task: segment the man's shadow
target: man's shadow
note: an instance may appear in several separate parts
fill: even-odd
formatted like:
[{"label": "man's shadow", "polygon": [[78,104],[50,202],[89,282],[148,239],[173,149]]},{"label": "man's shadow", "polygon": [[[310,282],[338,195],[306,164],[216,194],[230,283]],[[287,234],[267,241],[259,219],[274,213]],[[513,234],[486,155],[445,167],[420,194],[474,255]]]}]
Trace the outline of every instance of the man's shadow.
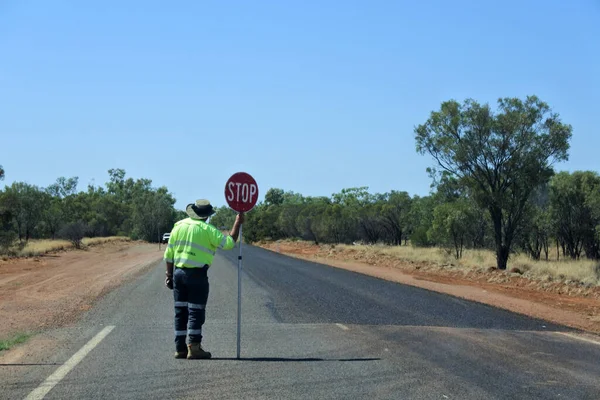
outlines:
[{"label": "man's shadow", "polygon": [[377,361],[381,358],[355,358],[335,359],[313,358],[297,358],[275,357],[243,357],[239,358],[231,357],[214,357],[209,360],[241,361],[264,362],[331,362],[354,362],[373,361]]}]

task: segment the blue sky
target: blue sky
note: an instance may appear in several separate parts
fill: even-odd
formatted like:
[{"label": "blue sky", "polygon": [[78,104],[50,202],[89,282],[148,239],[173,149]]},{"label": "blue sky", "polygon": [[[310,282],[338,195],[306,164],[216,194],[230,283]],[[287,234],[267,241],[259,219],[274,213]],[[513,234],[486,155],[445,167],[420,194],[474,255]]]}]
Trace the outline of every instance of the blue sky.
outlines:
[{"label": "blue sky", "polygon": [[109,168],[123,168],[131,178],[151,178],[155,186],[165,185],[176,195],[178,208],[198,198],[208,198],[216,205],[225,205],[224,186],[229,176],[238,171],[250,172],[258,182],[262,196],[270,186],[312,195],[329,195],[346,187],[369,186],[371,191],[407,190],[410,194],[427,195],[430,182],[425,170],[433,161],[416,153],[413,129],[445,100],[471,98],[494,104],[498,97],[538,95],[575,128],[568,162],[558,166],[560,170],[599,169],[600,45],[600,2],[595,0],[449,1],[178,1],[41,1],[1,0],[0,9],[0,163],[6,169],[5,185],[19,180],[46,187],[60,176],[79,176],[81,191],[90,183],[105,184]]}]

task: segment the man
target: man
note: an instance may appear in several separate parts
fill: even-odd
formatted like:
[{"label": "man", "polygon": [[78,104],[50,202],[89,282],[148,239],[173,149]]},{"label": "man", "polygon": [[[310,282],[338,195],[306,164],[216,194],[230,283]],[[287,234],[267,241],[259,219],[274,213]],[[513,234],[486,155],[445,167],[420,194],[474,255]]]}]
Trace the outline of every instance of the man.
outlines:
[{"label": "man", "polygon": [[[240,226],[244,221],[244,213],[238,214],[233,227],[229,235],[225,235],[215,227],[207,223],[208,218],[216,212],[208,200],[198,200],[193,204],[187,204],[186,211],[189,217],[176,223],[171,233],[164,255],[167,267],[165,284],[169,289],[173,290],[175,310],[175,358],[199,359],[206,359],[211,358],[211,353],[204,350],[201,345],[202,337],[202,327],[205,321],[205,309],[209,293],[209,285],[207,273],[217,249],[229,250],[233,249],[238,238]],[[186,348],[186,337],[189,341]]]}]

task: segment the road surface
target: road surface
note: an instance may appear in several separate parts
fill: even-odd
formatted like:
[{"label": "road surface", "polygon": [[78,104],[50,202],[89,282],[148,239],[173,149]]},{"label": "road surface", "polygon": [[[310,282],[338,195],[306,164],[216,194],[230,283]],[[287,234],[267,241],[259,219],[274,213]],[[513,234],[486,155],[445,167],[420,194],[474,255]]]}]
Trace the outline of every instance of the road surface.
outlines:
[{"label": "road surface", "polygon": [[577,339],[579,334],[568,329],[487,306],[428,291],[296,259],[250,246],[244,246],[242,360],[236,360],[237,251],[219,253],[209,273],[210,295],[204,332],[206,349],[213,353],[214,360],[177,360],[173,358],[172,294],[164,285],[164,263],[159,264],[147,274],[107,295],[74,326],[47,332],[45,336],[67,338],[68,343],[32,365],[0,365],[0,398],[95,399],[416,399],[600,399],[600,344]]}]

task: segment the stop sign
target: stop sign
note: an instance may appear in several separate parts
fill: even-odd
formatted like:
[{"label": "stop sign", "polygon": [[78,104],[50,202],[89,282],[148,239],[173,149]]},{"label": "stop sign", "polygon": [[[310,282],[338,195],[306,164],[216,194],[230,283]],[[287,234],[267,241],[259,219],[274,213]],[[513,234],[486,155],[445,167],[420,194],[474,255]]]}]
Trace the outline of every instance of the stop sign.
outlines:
[{"label": "stop sign", "polygon": [[259,193],[258,190],[258,185],[252,176],[244,172],[239,172],[232,175],[227,182],[225,188],[225,195],[228,205],[234,210],[238,212],[248,212],[254,207],[257,202]]}]

